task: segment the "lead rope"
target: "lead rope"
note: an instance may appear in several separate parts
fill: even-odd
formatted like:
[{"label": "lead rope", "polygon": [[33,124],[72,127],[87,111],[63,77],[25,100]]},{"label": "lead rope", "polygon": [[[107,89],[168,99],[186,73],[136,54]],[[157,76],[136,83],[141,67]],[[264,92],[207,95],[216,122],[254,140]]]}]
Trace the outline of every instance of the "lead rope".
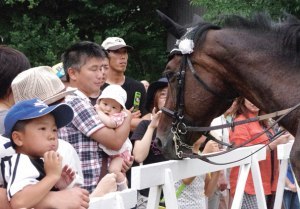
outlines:
[{"label": "lead rope", "polygon": [[[280,121],[286,116],[290,113],[296,109],[300,106],[300,103],[298,103],[298,104],[291,108],[290,108],[288,112],[287,112],[272,123],[272,125],[265,130],[238,146],[228,150],[214,154],[209,155],[210,158],[211,157],[218,156],[232,151],[238,148],[240,148],[251,142],[260,136],[264,134],[275,126]],[[201,156],[193,154],[191,154],[181,153],[181,159],[185,157],[193,158],[197,158],[202,160],[211,164],[218,165],[225,165],[240,161],[246,158],[251,156],[255,153],[262,149],[269,144],[268,142],[268,144],[246,157],[238,160],[227,163],[217,163],[207,159],[208,156]],[[275,140],[284,133],[281,131],[274,135],[275,136],[271,139]],[[178,136],[178,141],[181,141],[180,137]],[[176,151],[176,148],[175,147],[175,152],[177,153],[180,151]],[[177,133],[175,134],[178,135]]]},{"label": "lead rope", "polygon": [[[224,152],[220,152],[216,154],[208,155],[205,156],[196,154],[189,154],[183,153],[182,156],[185,157],[189,158],[194,159],[196,158],[204,161],[210,164],[217,165],[226,165],[238,162],[243,160],[255,154],[266,147],[267,146],[273,141],[275,140],[283,134],[284,134],[284,131],[282,130],[272,137],[272,141],[269,141],[269,139],[268,139],[269,143],[266,144],[262,147],[250,154],[244,157],[237,160],[232,161],[224,163],[220,163],[209,160],[207,157],[211,157],[221,155],[227,153],[226,151]],[[235,149],[240,148],[238,147],[231,150],[229,151],[233,151]]]}]

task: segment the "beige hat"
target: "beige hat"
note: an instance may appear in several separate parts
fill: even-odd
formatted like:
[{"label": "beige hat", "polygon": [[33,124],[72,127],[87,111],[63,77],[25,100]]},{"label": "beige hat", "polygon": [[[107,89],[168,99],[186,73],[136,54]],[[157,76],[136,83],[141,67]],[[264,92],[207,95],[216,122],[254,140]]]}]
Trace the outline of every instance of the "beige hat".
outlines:
[{"label": "beige hat", "polygon": [[107,86],[102,92],[97,101],[97,103],[103,98],[108,98],[113,99],[119,103],[123,108],[124,109],[126,109],[125,105],[127,98],[127,94],[125,90],[119,85],[111,84],[112,85]]},{"label": "beige hat", "polygon": [[29,99],[37,98],[43,101],[44,103],[49,104],[53,103],[57,101],[74,92],[77,89],[72,89],[65,91],[65,87],[61,80],[53,73],[51,67],[47,66],[38,66],[40,67],[31,68],[17,75],[12,82],[11,86],[15,102],[17,102]]},{"label": "beige hat", "polygon": [[126,47],[132,49],[133,49],[133,47],[128,45],[127,46],[125,42],[122,38],[116,37],[109,37],[103,41],[102,46],[105,50],[115,50]]}]

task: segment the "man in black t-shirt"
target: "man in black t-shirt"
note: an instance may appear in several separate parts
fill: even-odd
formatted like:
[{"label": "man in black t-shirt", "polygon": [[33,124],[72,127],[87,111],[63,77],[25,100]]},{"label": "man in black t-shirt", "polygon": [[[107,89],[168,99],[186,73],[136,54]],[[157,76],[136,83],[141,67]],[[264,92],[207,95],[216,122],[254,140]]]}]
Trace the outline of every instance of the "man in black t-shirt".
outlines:
[{"label": "man in black t-shirt", "polygon": [[109,58],[109,70],[108,70],[106,83],[102,87],[103,90],[108,84],[114,84],[121,85],[123,89],[127,92],[127,100],[125,105],[127,109],[133,110],[132,111],[131,132],[134,130],[142,119],[141,117],[147,113],[146,108],[145,110],[146,93],[145,89],[142,83],[129,77],[125,76],[126,69],[128,60],[128,49],[133,49],[131,46],[127,45],[123,39],[118,37],[109,37],[102,43],[102,47],[108,52]]}]

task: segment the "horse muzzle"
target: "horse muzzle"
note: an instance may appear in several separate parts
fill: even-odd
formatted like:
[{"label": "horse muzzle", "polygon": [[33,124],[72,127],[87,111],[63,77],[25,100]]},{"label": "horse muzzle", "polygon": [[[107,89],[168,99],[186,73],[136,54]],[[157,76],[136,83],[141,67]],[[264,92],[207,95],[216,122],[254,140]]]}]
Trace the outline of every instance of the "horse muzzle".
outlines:
[{"label": "horse muzzle", "polygon": [[168,160],[172,160],[177,159],[175,160],[179,159],[176,155],[175,150],[175,146],[171,139],[166,139],[168,138],[161,140],[161,139],[157,137],[156,140],[157,147],[160,149],[164,157]]}]

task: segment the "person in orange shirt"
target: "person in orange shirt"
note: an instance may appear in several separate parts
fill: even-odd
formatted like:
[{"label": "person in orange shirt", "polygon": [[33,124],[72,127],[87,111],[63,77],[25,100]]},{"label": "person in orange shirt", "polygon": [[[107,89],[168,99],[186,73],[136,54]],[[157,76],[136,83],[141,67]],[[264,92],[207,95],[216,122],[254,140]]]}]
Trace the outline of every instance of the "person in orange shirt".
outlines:
[{"label": "person in orange shirt", "polygon": [[[276,150],[277,145],[282,144],[288,142],[289,134],[285,134],[270,143],[267,147],[267,151],[266,160],[260,161],[259,163],[264,191],[266,198],[268,208],[273,208],[273,200],[274,194],[276,190],[278,178],[278,167],[279,163],[277,159],[277,155]],[[236,126],[233,131],[230,131],[229,140],[237,146],[243,143],[262,132],[268,128],[270,124],[270,120],[266,120],[264,121],[247,123],[245,124]],[[237,99],[237,104],[233,112],[234,112],[235,117],[234,121],[239,121],[258,116],[260,112],[259,108],[258,108],[248,100],[242,97]],[[246,183],[242,205],[241,209],[258,209],[258,206],[252,176],[250,171]],[[270,129],[267,133],[263,134],[247,144],[246,146],[257,144],[268,144],[272,138],[276,130]],[[233,198],[236,188],[237,180],[239,171],[239,167],[235,167],[231,169],[230,176],[230,193]]]}]

